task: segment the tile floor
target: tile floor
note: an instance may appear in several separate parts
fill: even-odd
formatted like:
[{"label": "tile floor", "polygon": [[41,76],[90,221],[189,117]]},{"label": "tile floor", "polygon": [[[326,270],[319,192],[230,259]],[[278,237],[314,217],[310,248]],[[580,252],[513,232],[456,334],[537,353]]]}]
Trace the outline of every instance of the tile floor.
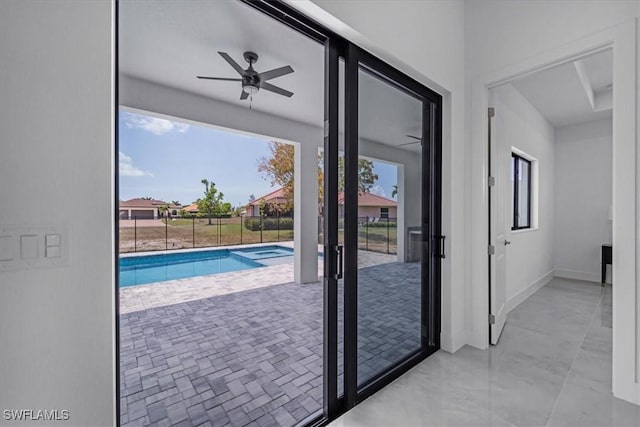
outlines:
[{"label": "tile floor", "polygon": [[453,354],[440,351],[382,390],[334,422],[333,427],[351,426],[614,426],[640,426],[640,407],[615,398],[611,392],[611,287],[602,288],[599,284],[556,278],[533,295],[510,313],[498,345],[484,352],[467,346]]}]

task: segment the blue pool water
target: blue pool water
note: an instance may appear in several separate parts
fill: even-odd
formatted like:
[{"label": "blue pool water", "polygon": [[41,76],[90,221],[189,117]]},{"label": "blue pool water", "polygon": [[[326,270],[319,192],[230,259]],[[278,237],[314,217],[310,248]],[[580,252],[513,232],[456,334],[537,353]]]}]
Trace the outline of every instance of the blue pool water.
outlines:
[{"label": "blue pool water", "polygon": [[137,256],[120,258],[120,287],[125,287],[184,278],[263,267],[266,265],[257,261],[293,255],[293,249],[275,245],[260,247],[229,250],[225,249],[191,252]]}]

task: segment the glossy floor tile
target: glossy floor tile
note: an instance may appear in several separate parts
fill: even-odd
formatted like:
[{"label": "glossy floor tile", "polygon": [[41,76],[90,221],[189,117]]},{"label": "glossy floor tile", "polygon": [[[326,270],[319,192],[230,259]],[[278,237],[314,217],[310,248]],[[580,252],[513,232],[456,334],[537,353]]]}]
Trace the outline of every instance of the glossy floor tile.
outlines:
[{"label": "glossy floor tile", "polygon": [[640,426],[640,407],[614,398],[611,392],[611,284],[604,288],[595,283],[555,278],[510,313],[498,345],[483,351],[466,346],[454,354],[440,351],[376,394],[334,422],[333,426],[564,426]]}]

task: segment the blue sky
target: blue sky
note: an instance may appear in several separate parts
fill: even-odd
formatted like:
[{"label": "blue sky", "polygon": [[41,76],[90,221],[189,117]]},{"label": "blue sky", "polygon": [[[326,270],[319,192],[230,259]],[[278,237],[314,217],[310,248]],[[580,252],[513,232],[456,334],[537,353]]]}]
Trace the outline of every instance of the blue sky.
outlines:
[{"label": "blue sky", "polygon": [[[235,206],[246,204],[251,194],[259,197],[273,190],[269,181],[264,179],[257,169],[258,160],[269,155],[268,140],[215,129],[209,127],[192,125],[132,113],[120,110],[119,133],[120,200],[126,200],[137,197],[150,197],[167,201],[177,200],[186,206],[203,195],[204,186],[200,182],[204,177],[215,183],[217,188],[224,193],[226,201]],[[396,182],[396,166],[374,161],[374,170],[380,177],[372,192],[389,198]]]}]

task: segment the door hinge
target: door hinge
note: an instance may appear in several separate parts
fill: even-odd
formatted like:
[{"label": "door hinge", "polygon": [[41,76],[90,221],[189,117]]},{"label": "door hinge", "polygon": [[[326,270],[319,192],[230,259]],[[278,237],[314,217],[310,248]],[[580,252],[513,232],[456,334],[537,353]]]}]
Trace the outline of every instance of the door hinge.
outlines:
[{"label": "door hinge", "polygon": [[488,110],[488,116],[490,117],[494,117],[495,115],[495,108],[493,107],[489,107]]},{"label": "door hinge", "polygon": [[488,186],[491,187],[495,186],[495,177],[491,176],[489,176],[488,179]]},{"label": "door hinge", "polygon": [[495,255],[495,246],[493,245],[489,245],[488,248],[488,254],[491,255]]},{"label": "door hinge", "polygon": [[496,323],[496,319],[495,315],[491,314],[490,313],[488,317],[489,319],[489,324],[492,325]]}]

